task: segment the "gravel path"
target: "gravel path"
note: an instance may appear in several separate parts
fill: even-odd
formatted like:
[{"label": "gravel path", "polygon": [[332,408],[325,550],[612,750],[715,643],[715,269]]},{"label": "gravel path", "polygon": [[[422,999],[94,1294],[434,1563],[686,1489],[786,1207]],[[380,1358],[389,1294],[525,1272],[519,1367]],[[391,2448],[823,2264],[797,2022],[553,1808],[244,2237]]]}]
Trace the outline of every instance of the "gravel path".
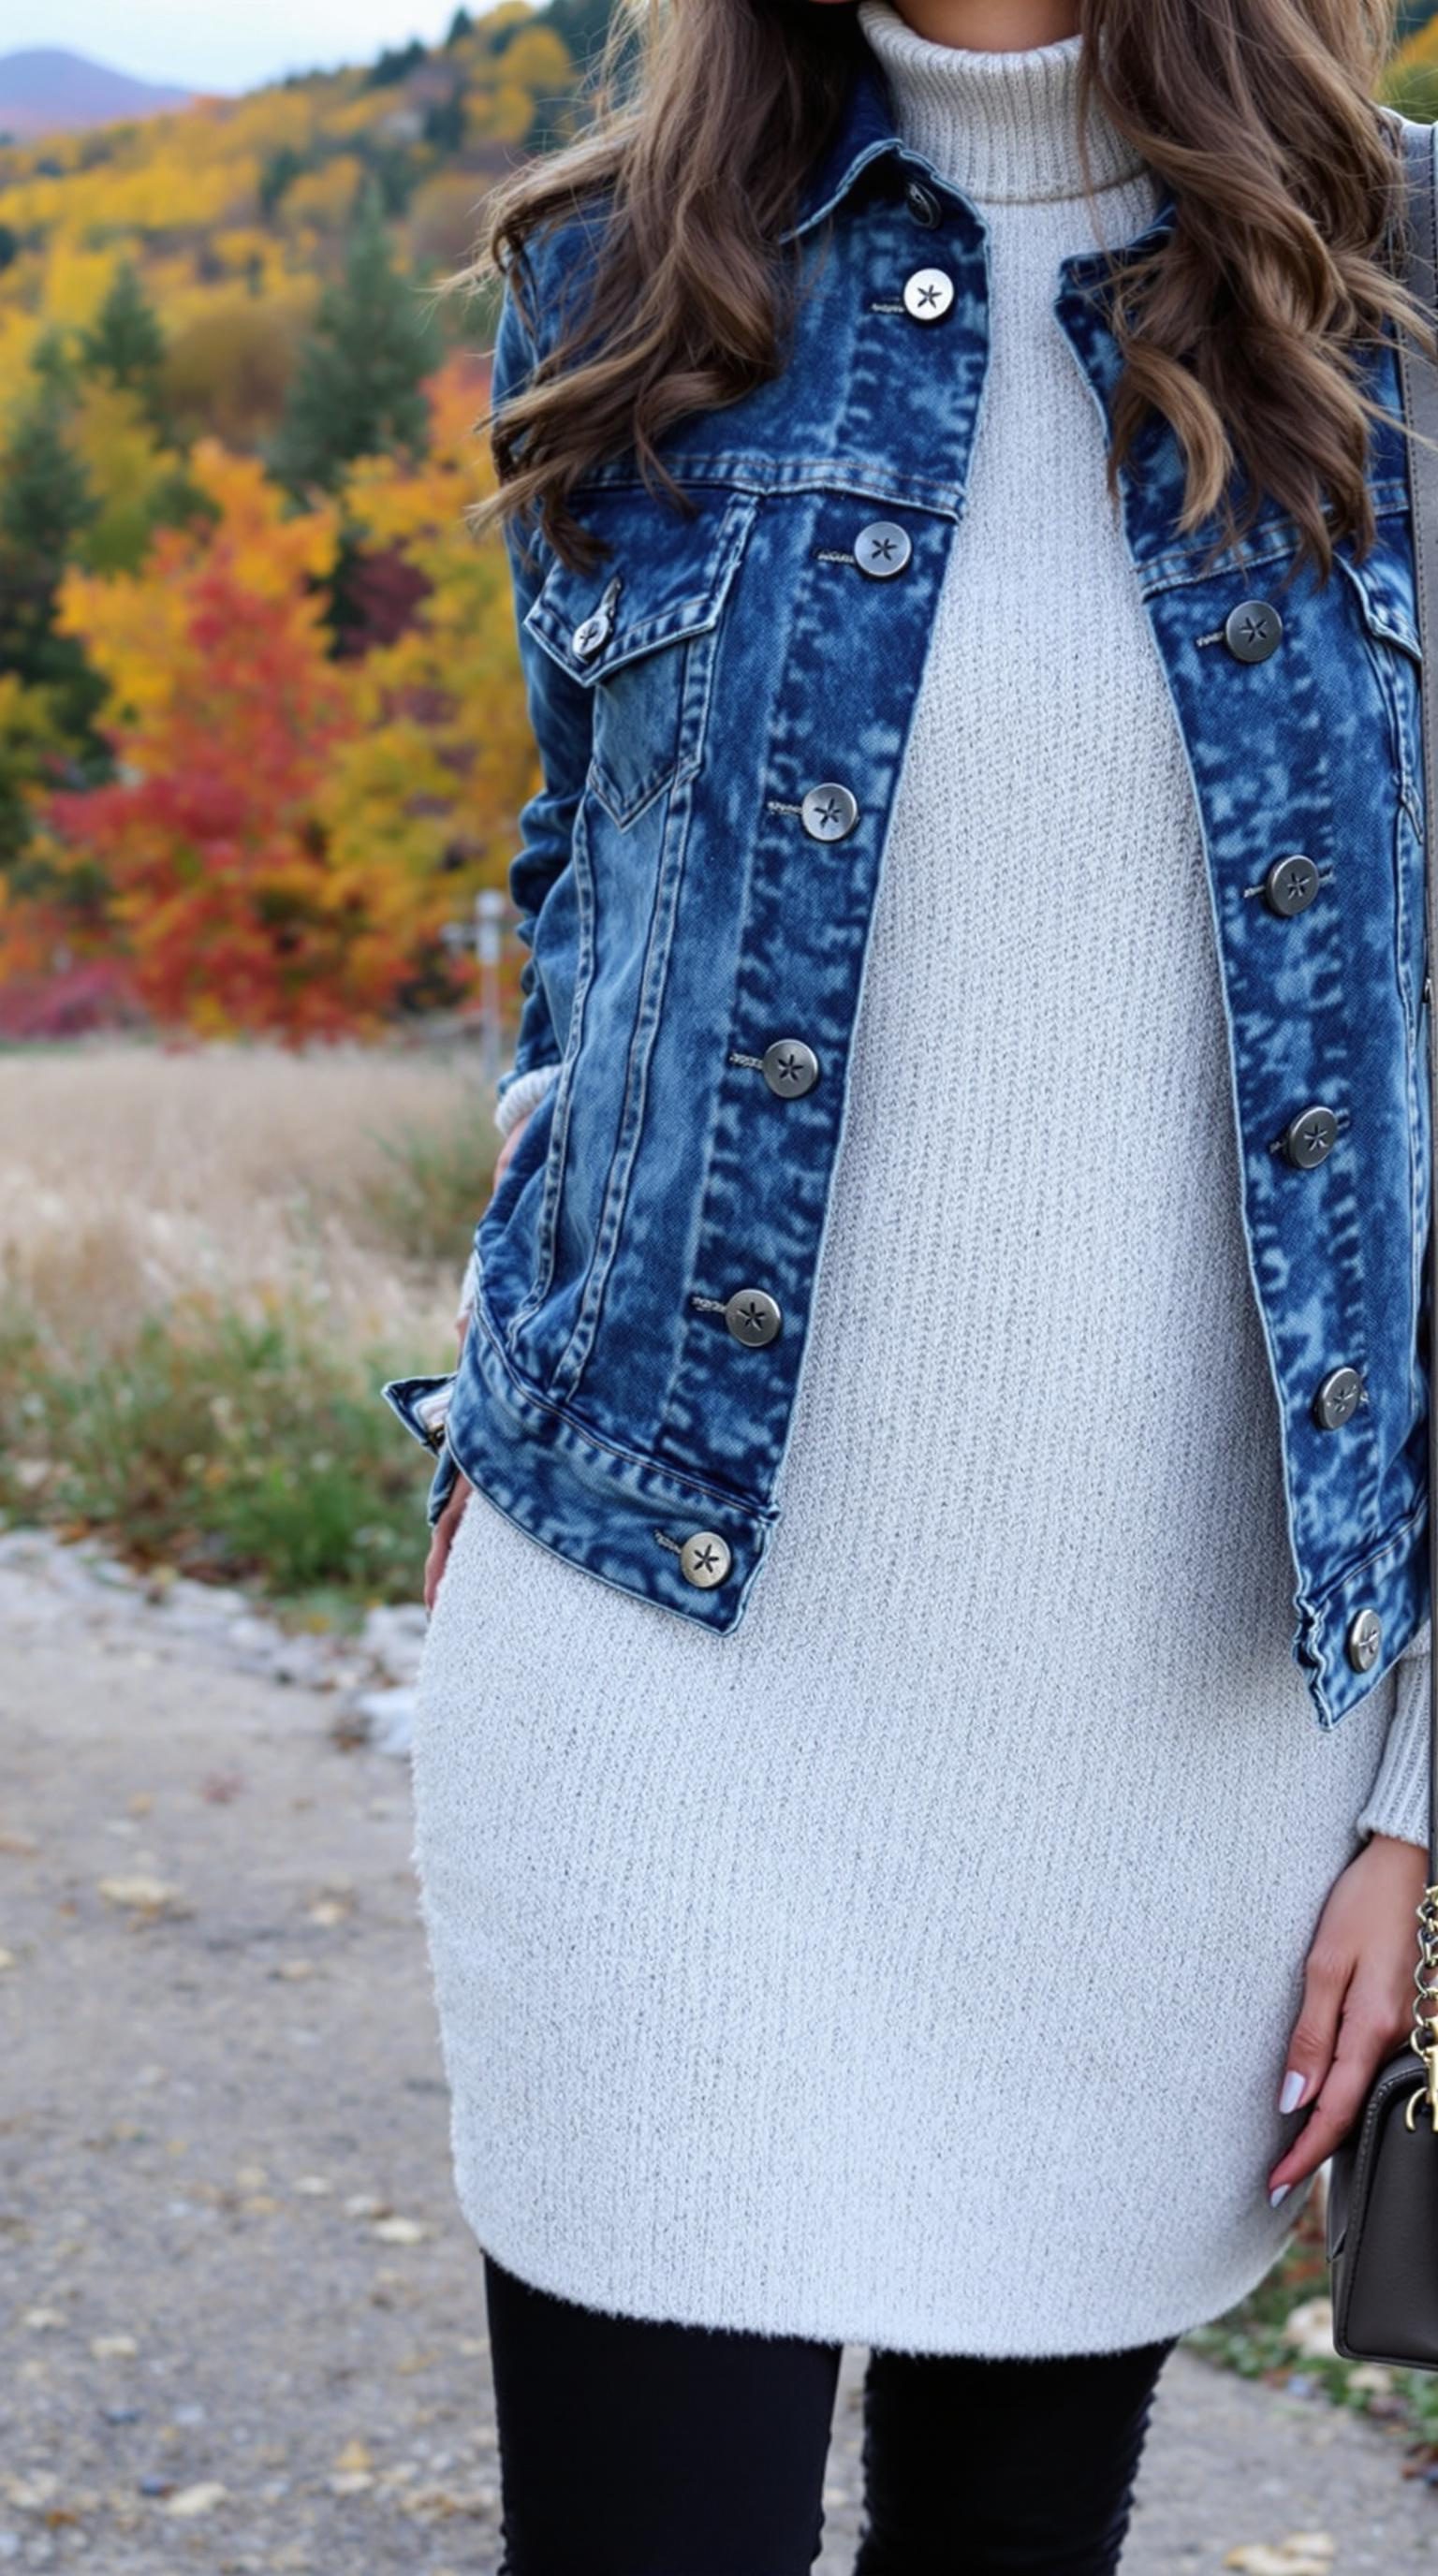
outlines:
[{"label": "gravel path", "polygon": [[[355,1655],[283,1654],[241,1605],[157,1604],[67,1550],[0,1538],[0,2019],[6,2070],[0,2132],[0,2564],[140,2576],[171,2568],[294,2576],[494,2576],[498,2493],[478,2255],[451,2202],[443,2089],[410,1865],[404,1764],[368,1746],[338,1748],[335,1717],[376,1675]],[[1180,2351],[1162,2383],[1124,2576],[1247,2567],[1250,2576],[1331,2576],[1438,2562],[1438,2493],[1405,2477],[1399,2439],[1325,2405],[1241,2382]],[[825,2576],[849,2570],[857,2523],[860,2351],[847,2353],[832,2456]]]}]

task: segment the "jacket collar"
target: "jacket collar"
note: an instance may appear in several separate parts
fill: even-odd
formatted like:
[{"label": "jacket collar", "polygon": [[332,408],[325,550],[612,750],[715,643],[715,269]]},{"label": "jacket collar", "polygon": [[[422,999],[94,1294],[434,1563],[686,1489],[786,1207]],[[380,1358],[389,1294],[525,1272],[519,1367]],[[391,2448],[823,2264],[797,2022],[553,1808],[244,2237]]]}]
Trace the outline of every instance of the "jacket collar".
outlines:
[{"label": "jacket collar", "polygon": [[[971,218],[978,212],[970,198],[899,134],[883,67],[860,29],[855,28],[858,50],[838,125],[802,183],[797,218],[778,236],[783,243],[802,235],[844,204],[864,168],[887,157],[923,176],[945,201],[965,209]],[[1146,249],[1170,232],[1177,212],[1173,191],[1166,186],[1150,222],[1122,250]],[[1062,263],[1066,280],[1077,285],[1104,276],[1110,254],[1098,249],[1072,255]]]}]

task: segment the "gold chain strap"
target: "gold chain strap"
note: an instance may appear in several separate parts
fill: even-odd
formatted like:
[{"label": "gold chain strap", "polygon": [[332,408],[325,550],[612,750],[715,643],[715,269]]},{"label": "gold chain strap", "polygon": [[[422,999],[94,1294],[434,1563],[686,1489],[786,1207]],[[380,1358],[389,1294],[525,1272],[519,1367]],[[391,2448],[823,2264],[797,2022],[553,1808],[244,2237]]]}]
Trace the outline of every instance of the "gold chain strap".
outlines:
[{"label": "gold chain strap", "polygon": [[1438,2134],[1438,1884],[1428,1885],[1415,1911],[1418,1923],[1418,1963],[1414,1974],[1415,2004],[1409,2046],[1424,2062],[1427,2080],[1411,2094],[1405,2113],[1405,2125],[1412,2130],[1418,2104],[1426,2101],[1434,2131]]}]

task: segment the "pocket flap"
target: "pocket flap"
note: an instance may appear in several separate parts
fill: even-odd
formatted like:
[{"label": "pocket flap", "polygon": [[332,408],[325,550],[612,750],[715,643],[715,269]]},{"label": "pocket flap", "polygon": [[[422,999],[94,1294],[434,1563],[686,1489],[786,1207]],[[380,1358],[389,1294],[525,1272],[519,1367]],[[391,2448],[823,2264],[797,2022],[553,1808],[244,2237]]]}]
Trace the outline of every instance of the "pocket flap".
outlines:
[{"label": "pocket flap", "polygon": [[1355,562],[1340,548],[1336,555],[1357,595],[1364,620],[1373,636],[1397,645],[1421,664],[1422,652],[1413,601],[1411,565],[1406,556],[1390,546],[1381,521],[1376,547],[1362,563]]},{"label": "pocket flap", "polygon": [[585,572],[554,561],[525,618],[525,627],[575,680],[587,685],[661,645],[702,633],[716,625],[759,495],[713,488],[695,492],[695,514],[682,517],[670,503],[641,489],[599,487],[575,499],[576,514],[611,550],[594,570]]},{"label": "pocket flap", "polygon": [[408,1431],[429,1450],[438,1451],[443,1447],[445,1422],[456,1379],[456,1371],[444,1375],[420,1376],[386,1382],[379,1391]]}]

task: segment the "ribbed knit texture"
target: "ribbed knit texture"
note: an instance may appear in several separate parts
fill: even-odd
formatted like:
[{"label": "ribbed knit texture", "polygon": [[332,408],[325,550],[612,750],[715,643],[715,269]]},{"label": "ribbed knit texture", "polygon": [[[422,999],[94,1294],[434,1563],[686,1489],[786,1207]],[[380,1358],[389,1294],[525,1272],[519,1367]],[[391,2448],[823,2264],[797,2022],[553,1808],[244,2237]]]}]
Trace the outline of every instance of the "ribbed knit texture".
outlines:
[{"label": "ribbed knit texture", "polygon": [[[1028,2353],[1117,2347],[1214,2317],[1267,2271],[1304,2196],[1269,2210],[1265,2174],[1296,2126],[1275,2105],[1314,1924],[1366,1821],[1423,1839],[1422,1658],[1383,1678],[1331,1734],[1321,1732],[1289,1649],[1292,1584],[1274,1400],[1244,1246],[1221,993],[1201,847],[1181,746],[1130,564],[1105,500],[1101,422],[1050,309],[1059,258],[1094,237],[1075,179],[1074,41],[1014,55],[959,53],[914,36],[883,0],[859,0],[906,133],[980,201],[992,235],[993,347],[967,514],[954,547],[885,855],[814,1314],[768,1559],[738,1632],[721,1640],[554,1557],[477,1496],[463,1518],[426,1645],[415,1752],[416,1850],[453,2100],[457,2187],[479,2241],[540,2285],[614,2311],[927,2350]],[[1099,135],[1104,233],[1129,238],[1154,202],[1118,137]]]}]

